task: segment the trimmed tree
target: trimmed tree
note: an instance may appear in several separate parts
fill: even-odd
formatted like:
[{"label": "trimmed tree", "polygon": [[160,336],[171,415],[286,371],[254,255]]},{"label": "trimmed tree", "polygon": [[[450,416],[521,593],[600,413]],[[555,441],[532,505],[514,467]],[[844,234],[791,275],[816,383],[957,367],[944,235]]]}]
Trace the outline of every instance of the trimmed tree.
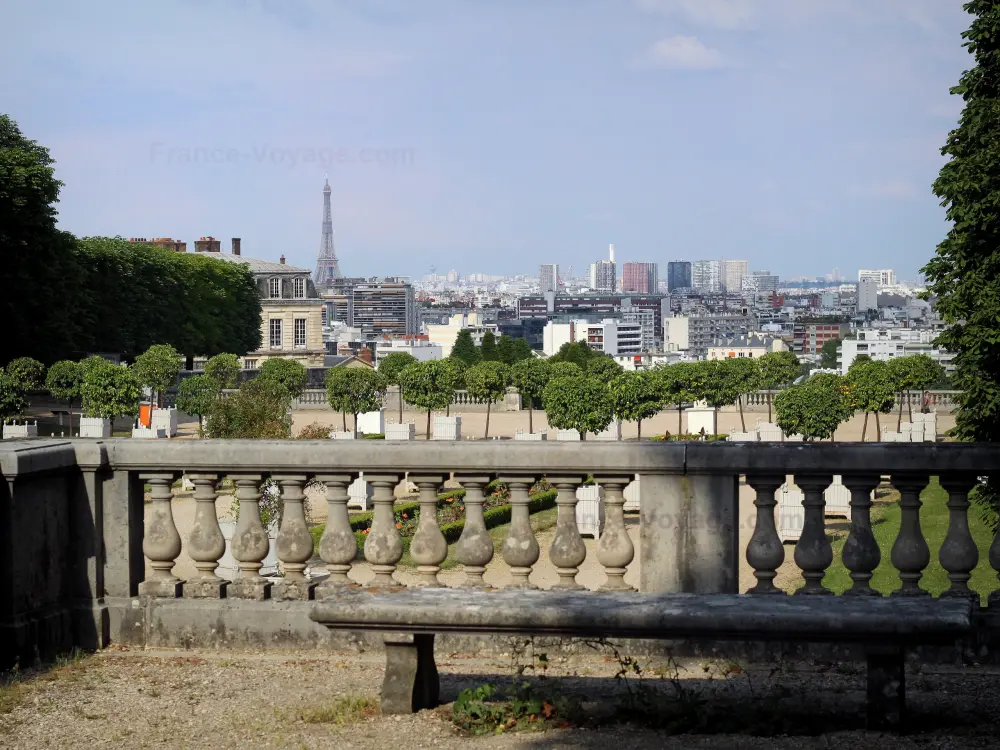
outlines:
[{"label": "trimmed tree", "polygon": [[263,379],[272,382],[286,391],[292,399],[299,397],[303,391],[308,377],[308,372],[302,364],[294,360],[283,358],[271,358],[264,361],[261,365],[256,379]]},{"label": "trimmed tree", "polygon": [[0,367],[0,421],[21,415],[28,405],[25,388],[19,379],[9,374]]},{"label": "trimmed tree", "polygon": [[454,397],[454,391],[465,388],[465,377],[468,367],[463,360],[453,357],[448,357],[441,360],[445,370],[446,381],[445,385],[451,395],[449,402],[446,408],[446,416],[450,416],[450,407]]},{"label": "trimmed tree", "polygon": [[549,378],[581,377],[585,374],[583,368],[574,363],[566,361],[552,361],[551,357],[547,362],[549,366]]},{"label": "trimmed tree", "polygon": [[70,360],[62,360],[55,363],[49,368],[46,378],[46,388],[55,399],[67,402],[67,409],[69,413],[69,425],[70,435],[72,435],[72,410],[73,402],[80,396],[80,392],[84,370],[81,364]]},{"label": "trimmed tree", "polygon": [[546,361],[532,357],[516,362],[511,369],[512,384],[518,389],[522,400],[522,408],[526,400],[529,412],[529,432],[533,432],[533,410],[536,406],[540,406],[542,394],[550,376],[551,367]]},{"label": "trimmed tree", "polygon": [[772,422],[772,391],[780,389],[789,385],[800,375],[801,365],[793,352],[789,351],[778,351],[765,354],[757,360],[761,370],[761,376],[760,387],[767,391],[768,417],[768,422]]},{"label": "trimmed tree", "polygon": [[387,384],[384,377],[375,370],[363,368],[338,367],[328,370],[326,378],[327,399],[333,409],[342,413],[344,420],[344,428],[346,432],[346,413],[352,414],[355,436],[358,428],[357,422],[358,414],[373,411],[380,408],[386,391]]},{"label": "trimmed tree", "polygon": [[235,388],[241,368],[238,356],[230,353],[221,353],[210,358],[206,363],[203,374],[217,383],[219,389]]},{"label": "trimmed tree", "polygon": [[862,436],[862,443],[866,438],[869,413],[874,413],[876,422],[876,441],[881,440],[879,414],[892,412],[896,388],[887,363],[883,361],[864,359],[853,362],[846,377],[851,387],[855,406],[865,413]]},{"label": "trimmed tree", "polygon": [[534,353],[529,343],[524,338],[518,338],[513,340],[513,361],[515,362],[534,358]]},{"label": "trimmed tree", "polygon": [[461,360],[465,365],[470,366],[477,364],[481,359],[481,354],[479,349],[473,341],[470,329],[461,329],[458,334],[449,356]]},{"label": "trimmed tree", "polygon": [[112,364],[102,359],[103,365],[95,365],[86,370],[81,386],[83,411],[86,416],[99,418],[112,421],[121,416],[134,416],[138,414],[141,394],[141,384],[134,371],[126,366]]},{"label": "trimmed tree", "polygon": [[743,395],[758,391],[761,386],[761,367],[758,360],[750,358],[727,358],[719,362],[719,371],[723,377],[728,398],[734,395],[739,411],[742,431],[746,433],[745,420],[742,399]]},{"label": "trimmed tree", "polygon": [[[419,361],[413,355],[407,352],[392,352],[384,358],[378,367],[378,372],[381,374],[387,385],[394,385],[399,386],[398,375],[406,367]],[[398,394],[399,410],[399,423],[402,424],[403,418],[403,399],[401,393]]]},{"label": "trimmed tree", "polygon": [[832,439],[836,429],[853,411],[849,390],[843,378],[836,375],[827,374],[814,377],[802,384],[789,387],[777,395],[774,401],[777,424],[785,434],[801,434],[806,441],[828,438]]},{"label": "trimmed tree", "polygon": [[841,343],[841,339],[831,339],[824,343],[821,350],[821,360],[820,367],[827,369],[837,369],[837,356]]},{"label": "trimmed tree", "polygon": [[11,361],[3,368],[6,373],[20,382],[28,392],[40,389],[44,383],[45,375],[45,367],[41,362],[29,357],[21,357]]},{"label": "trimmed tree", "polygon": [[398,374],[402,394],[406,401],[416,407],[427,410],[427,428],[426,439],[431,440],[431,414],[433,410],[447,409],[453,399],[453,371],[443,360],[433,360],[409,365]]},{"label": "trimmed tree", "polygon": [[605,355],[599,355],[591,358],[586,364],[586,370],[587,374],[609,382],[614,378],[623,373],[623,368],[612,357]]},{"label": "trimmed tree", "polygon": [[502,362],[494,361],[484,361],[469,369],[465,374],[466,387],[471,397],[487,403],[487,409],[484,439],[489,437],[489,430],[491,410],[492,405],[503,399],[511,382],[511,376],[510,367]]},{"label": "trimmed tree", "polygon": [[694,392],[699,400],[703,400],[716,411],[720,408],[735,404],[739,397],[739,387],[736,379],[733,375],[733,368],[725,361],[713,360],[695,362],[698,378]]},{"label": "trimmed tree", "polygon": [[499,361],[499,354],[497,350],[497,344],[495,334],[491,331],[486,331],[483,335],[480,350],[480,361],[484,362]]},{"label": "trimmed tree", "polygon": [[158,407],[162,405],[162,396],[169,387],[176,383],[183,361],[181,354],[169,344],[158,344],[150,347],[136,358],[132,369],[141,386],[149,387],[152,391],[153,403]]},{"label": "trimmed tree", "polygon": [[502,334],[497,342],[497,352],[498,360],[508,365],[512,365],[516,361],[514,345],[514,340],[505,334]]},{"label": "trimmed tree", "polygon": [[606,429],[615,416],[611,396],[607,385],[593,377],[576,377],[556,377],[550,380],[543,391],[543,404],[549,425],[559,429],[575,429],[580,433],[581,439],[585,441],[587,432],[598,433]]},{"label": "trimmed tree", "polygon": [[219,439],[288,439],[291,435],[291,422],[290,409],[292,397],[283,385],[275,380],[257,377],[242,384],[236,392],[215,400],[206,421],[209,437]]},{"label": "trimmed tree", "polygon": [[662,397],[660,379],[655,371],[646,370],[644,371],[622,372],[610,381],[609,388],[615,415],[623,421],[636,421],[638,437],[640,441],[642,420],[654,417],[662,408]]},{"label": "trimmed tree", "polygon": [[178,386],[177,403],[177,408],[185,413],[198,417],[199,423],[199,436],[204,438],[204,417],[209,414],[215,401],[219,398],[221,391],[218,381],[214,378],[206,374],[192,375],[182,380]]},{"label": "trimmed tree", "polygon": [[678,413],[678,435],[683,434],[683,406],[698,399],[699,388],[702,381],[702,373],[697,362],[681,362],[670,366],[655,368],[660,385],[661,395],[661,401],[664,405],[676,406]]}]

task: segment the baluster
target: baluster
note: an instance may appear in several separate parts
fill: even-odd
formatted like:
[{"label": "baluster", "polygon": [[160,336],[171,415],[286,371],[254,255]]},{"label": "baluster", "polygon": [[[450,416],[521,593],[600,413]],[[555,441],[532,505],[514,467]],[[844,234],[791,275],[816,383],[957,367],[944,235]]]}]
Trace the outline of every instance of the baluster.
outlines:
[{"label": "baluster", "polygon": [[604,489],[605,524],[597,544],[597,558],[605,570],[607,580],[599,589],[603,591],[632,591],[633,587],[623,581],[628,567],[634,557],[634,546],[628,534],[624,519],[624,488],[632,481],[633,477],[625,476],[602,476],[594,477]]},{"label": "baluster", "polygon": [[849,534],[842,551],[842,560],[849,572],[854,585],[844,594],[855,595],[881,595],[869,585],[873,572],[879,565],[881,558],[881,552],[872,532],[870,515],[872,491],[879,485],[881,477],[877,475],[844,475],[842,481],[844,485],[851,493],[851,521]]},{"label": "baluster", "polygon": [[410,545],[410,555],[417,564],[419,577],[418,585],[434,587],[441,586],[438,576],[441,565],[447,557],[448,547],[446,539],[440,529],[437,516],[438,490],[445,478],[444,475],[411,475],[409,480],[418,486],[420,507],[418,524]]},{"label": "baluster", "polygon": [[832,475],[808,475],[803,477],[795,476],[795,482],[803,491],[804,522],[802,531],[794,551],[794,561],[802,571],[804,586],[794,593],[805,595],[821,595],[832,593],[822,585],[822,580],[833,559],[833,552],[825,532],[825,504],[824,491],[832,483]]},{"label": "baluster", "polygon": [[479,588],[488,587],[483,578],[487,566],[494,556],[493,542],[485,525],[483,510],[484,496],[484,488],[491,479],[485,475],[464,475],[456,473],[456,477],[467,491],[464,499],[465,509],[465,522],[463,530],[455,549],[455,558],[463,565],[466,575],[465,586]]},{"label": "baluster", "polygon": [[375,576],[369,585],[374,586],[396,586],[401,585],[392,578],[396,567],[403,554],[403,547],[401,538],[396,527],[394,508],[395,497],[393,491],[401,479],[401,474],[380,474],[367,476],[365,480],[373,485],[374,491],[373,497],[374,511],[373,521],[364,546],[365,559],[370,563]]},{"label": "baluster", "polygon": [[979,559],[979,553],[968,526],[969,493],[976,483],[975,475],[945,475],[940,478],[941,485],[950,494],[947,506],[949,510],[949,524],[946,537],[939,551],[939,561],[948,574],[951,586],[941,595],[973,598],[977,604],[980,597],[968,587],[968,582]]},{"label": "baluster", "polygon": [[358,552],[356,537],[351,528],[347,506],[349,499],[348,488],[354,479],[354,475],[321,475],[316,479],[324,484],[328,508],[326,525],[319,543],[319,555],[326,565],[329,577],[317,587],[317,596],[325,596],[353,584],[348,575]]},{"label": "baluster", "polygon": [[304,571],[313,554],[313,542],[306,522],[303,504],[305,497],[303,489],[308,477],[304,475],[274,475],[281,488],[282,508],[280,526],[276,541],[277,555],[282,565],[283,579],[274,589],[275,598],[282,600],[309,600],[313,598],[315,586],[306,576]]},{"label": "baluster", "polygon": [[900,493],[901,524],[897,537],[891,549],[890,558],[893,566],[897,569],[902,585],[891,595],[910,596],[924,596],[930,594],[918,586],[924,569],[930,563],[930,551],[922,532],[919,515],[921,504],[920,493],[928,482],[927,476],[892,476],[892,483]]},{"label": "baluster", "polygon": [[235,484],[238,503],[238,517],[231,544],[232,553],[239,566],[239,575],[227,588],[227,597],[232,598],[256,600],[264,600],[270,598],[271,584],[260,575],[261,563],[267,556],[270,546],[268,534],[261,521],[259,509],[261,474],[229,475]]},{"label": "baluster", "polygon": [[785,553],[775,523],[776,491],[784,483],[784,476],[766,475],[747,475],[747,482],[756,492],[754,503],[757,510],[755,528],[746,548],[746,558],[753,570],[758,583],[747,592],[753,594],[781,594],[785,593],[774,585],[777,570],[784,561]]},{"label": "baluster", "polygon": [[149,559],[152,570],[150,577],[139,584],[138,593],[144,596],[176,598],[180,596],[182,581],[172,574],[175,561],[181,551],[181,540],[175,525],[172,512],[172,493],[171,486],[174,480],[174,473],[139,474],[139,481],[150,484],[151,504],[145,526],[142,545],[143,554]]},{"label": "baluster", "polygon": [[559,580],[552,588],[557,589],[579,589],[583,587],[576,583],[575,579],[581,565],[586,557],[586,548],[576,523],[576,488],[584,479],[579,477],[559,477],[548,480],[558,489],[557,502],[557,517],[556,532],[549,551],[550,559],[557,569]]},{"label": "baluster", "polygon": [[511,519],[509,530],[502,546],[502,557],[509,566],[513,580],[511,588],[534,588],[529,579],[533,568],[540,556],[540,549],[531,527],[529,503],[531,499],[528,492],[535,480],[535,476],[503,476],[498,479],[510,489]]},{"label": "baluster", "polygon": [[188,553],[198,571],[198,575],[184,583],[183,592],[185,597],[198,598],[221,598],[225,595],[226,582],[215,573],[219,560],[225,552],[225,542],[218,520],[216,506],[217,495],[215,487],[218,480],[218,474],[188,474],[195,486],[194,495],[196,506],[194,521],[188,540]]}]

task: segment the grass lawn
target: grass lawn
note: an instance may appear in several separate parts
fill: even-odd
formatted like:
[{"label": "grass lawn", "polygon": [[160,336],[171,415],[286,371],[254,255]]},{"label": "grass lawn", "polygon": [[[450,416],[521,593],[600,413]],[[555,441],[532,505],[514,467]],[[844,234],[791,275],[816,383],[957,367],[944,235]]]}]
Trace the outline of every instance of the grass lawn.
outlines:
[{"label": "grass lawn", "polygon": [[[950,582],[938,559],[938,553],[947,533],[949,512],[947,506],[948,494],[939,484],[937,478],[933,478],[921,495],[920,523],[931,554],[931,562],[924,571],[920,586],[935,596],[949,588]],[[894,491],[883,497],[877,497],[872,509],[872,526],[874,535],[882,554],[880,565],[874,572],[871,586],[886,595],[900,586],[898,574],[891,564],[890,553],[900,527],[901,512],[898,503],[899,495]],[[969,527],[979,551],[979,563],[972,573],[969,587],[981,595],[984,604],[987,596],[997,587],[996,574],[989,565],[988,554],[994,535],[980,518],[977,508],[969,509]],[[823,585],[838,594],[851,587],[852,582],[841,560],[841,554],[849,529],[848,522],[838,522],[828,527],[834,552],[834,561],[823,580]]]}]

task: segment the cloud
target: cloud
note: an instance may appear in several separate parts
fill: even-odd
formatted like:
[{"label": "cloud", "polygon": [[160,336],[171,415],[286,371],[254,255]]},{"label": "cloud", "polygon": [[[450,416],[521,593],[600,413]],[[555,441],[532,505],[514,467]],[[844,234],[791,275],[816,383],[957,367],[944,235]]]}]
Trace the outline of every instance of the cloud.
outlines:
[{"label": "cloud", "polygon": [[725,61],[722,54],[718,50],[705,46],[697,37],[677,35],[665,38],[660,40],[651,46],[639,61],[646,66],[693,70],[705,70],[721,68],[725,66]]},{"label": "cloud", "polygon": [[900,178],[895,178],[887,180],[861,185],[851,186],[850,193],[853,197],[894,200],[911,200],[919,197],[920,193],[911,181]]},{"label": "cloud", "polygon": [[637,0],[637,5],[640,10],[651,13],[682,16],[694,24],[724,29],[739,29],[751,26],[755,15],[754,9],[755,5],[752,0]]}]

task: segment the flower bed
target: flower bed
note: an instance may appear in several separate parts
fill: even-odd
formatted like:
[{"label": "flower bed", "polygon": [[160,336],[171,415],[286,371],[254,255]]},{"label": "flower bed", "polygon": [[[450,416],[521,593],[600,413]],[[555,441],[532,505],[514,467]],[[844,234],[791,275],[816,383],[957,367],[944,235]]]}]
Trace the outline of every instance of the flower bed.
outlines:
[{"label": "flower bed", "polygon": [[728,434],[708,434],[704,436],[700,434],[674,434],[669,435],[661,435],[650,437],[649,440],[654,441],[667,441],[671,442],[686,441],[724,441],[728,439]]}]

